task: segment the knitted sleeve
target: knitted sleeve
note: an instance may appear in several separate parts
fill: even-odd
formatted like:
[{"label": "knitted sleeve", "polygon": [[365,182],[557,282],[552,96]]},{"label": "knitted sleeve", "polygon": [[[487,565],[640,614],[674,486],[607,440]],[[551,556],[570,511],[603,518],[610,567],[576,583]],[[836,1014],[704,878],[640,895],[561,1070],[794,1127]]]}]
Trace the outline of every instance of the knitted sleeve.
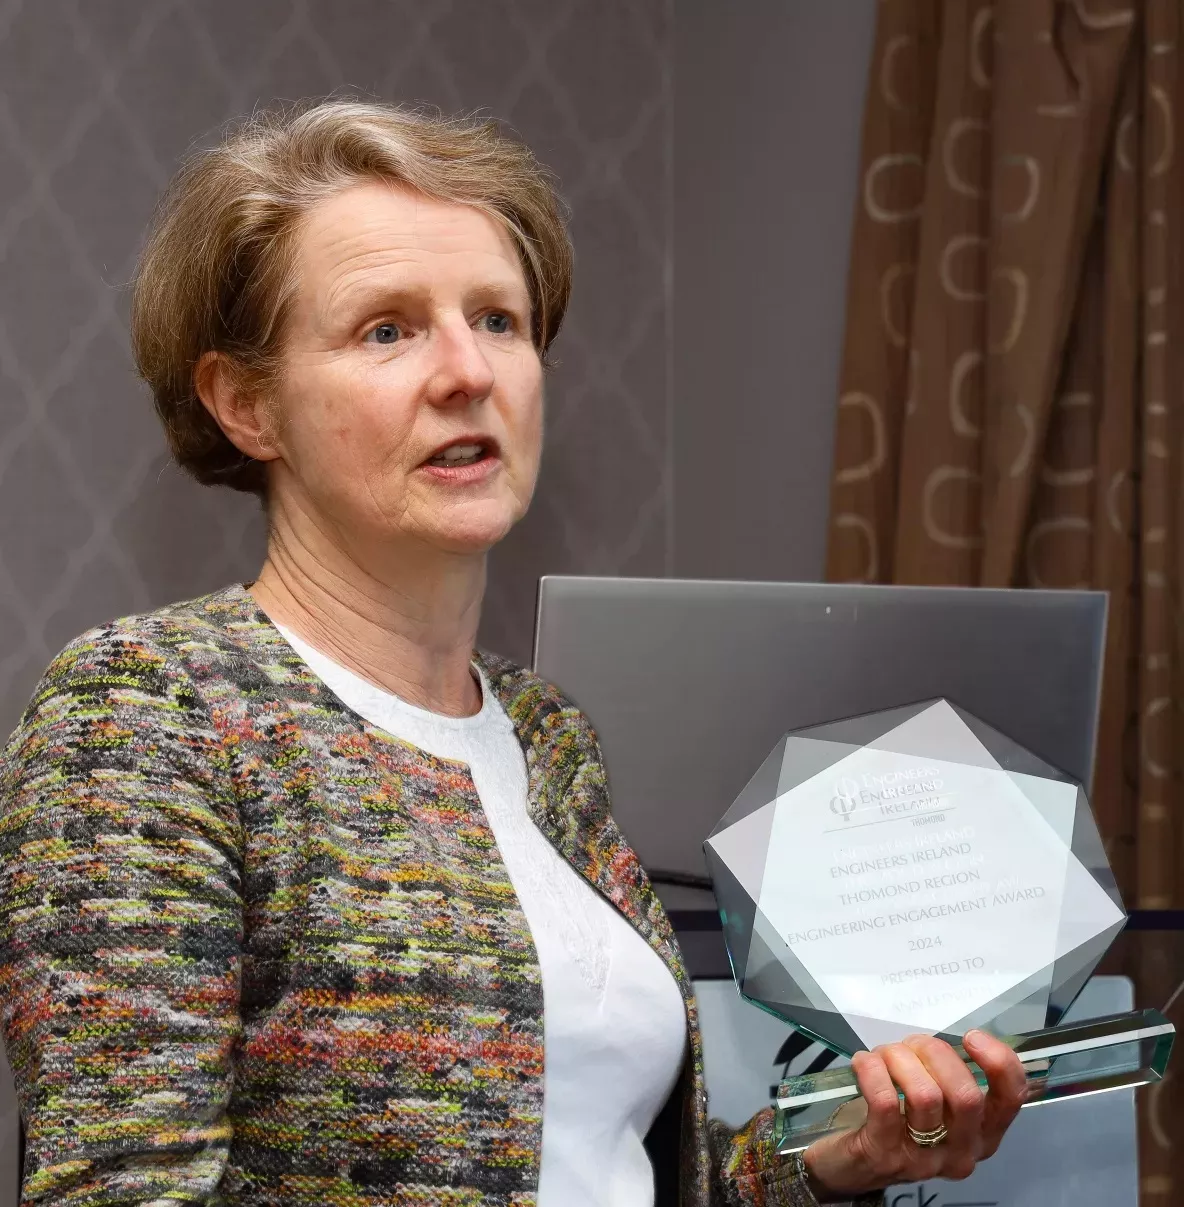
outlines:
[{"label": "knitted sleeve", "polygon": [[22,1204],[215,1203],[232,1133],[227,1116],[233,1045],[238,1034],[239,951],[242,937],[238,816],[226,752],[186,672],[148,639],[112,626],[78,638],[50,666],[0,761],[0,1027],[14,1075],[27,1138]]},{"label": "knitted sleeve", "polygon": [[[765,1108],[740,1129],[732,1129],[717,1119],[710,1122],[710,1138],[718,1199],[729,1207],[814,1207],[816,1199],[793,1173],[793,1164],[775,1156],[773,1134],[774,1108]],[[882,1193],[876,1192],[849,1201],[848,1207],[882,1207],[884,1200]]]}]

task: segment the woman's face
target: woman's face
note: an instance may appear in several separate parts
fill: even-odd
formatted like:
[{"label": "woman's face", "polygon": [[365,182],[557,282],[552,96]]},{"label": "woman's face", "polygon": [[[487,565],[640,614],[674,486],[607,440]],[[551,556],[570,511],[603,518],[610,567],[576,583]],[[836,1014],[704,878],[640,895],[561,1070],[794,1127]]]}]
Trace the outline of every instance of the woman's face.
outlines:
[{"label": "woman's face", "polygon": [[542,437],[542,365],[530,337],[530,298],[514,245],[502,226],[473,207],[439,202],[377,182],[357,185],[319,204],[306,219],[297,250],[298,291],[290,321],[284,375],[274,407],[272,502],[302,508],[350,543],[407,539],[456,553],[483,552],[502,538],[527,509],[536,481]]}]

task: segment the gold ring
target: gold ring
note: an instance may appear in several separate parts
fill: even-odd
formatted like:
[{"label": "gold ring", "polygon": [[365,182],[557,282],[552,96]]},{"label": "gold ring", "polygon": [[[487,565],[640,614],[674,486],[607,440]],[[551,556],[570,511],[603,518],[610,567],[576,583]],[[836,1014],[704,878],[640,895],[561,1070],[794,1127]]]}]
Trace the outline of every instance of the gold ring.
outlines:
[{"label": "gold ring", "polygon": [[906,1121],[906,1128],[911,1139],[918,1147],[934,1147],[942,1143],[948,1134],[948,1130],[944,1124],[931,1131],[923,1132],[915,1129]]}]

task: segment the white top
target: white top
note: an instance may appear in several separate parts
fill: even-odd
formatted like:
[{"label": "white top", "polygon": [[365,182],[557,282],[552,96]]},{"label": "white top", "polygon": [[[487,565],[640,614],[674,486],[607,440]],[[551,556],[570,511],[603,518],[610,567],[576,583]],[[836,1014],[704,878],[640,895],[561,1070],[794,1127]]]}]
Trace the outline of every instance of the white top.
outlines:
[{"label": "white top", "polygon": [[280,627],[281,633],[316,674],[355,712],[385,731],[433,755],[467,764],[533,937],[541,969],[544,998],[544,1098],[542,1150],[538,1207],[654,1207],[653,1173],[642,1141],[677,1080],[686,1045],[686,1018],[679,988],[661,959],[622,916],[558,854],[528,816],[526,762],[512,723],[478,669],[483,699],[481,711],[472,717],[447,717],[414,706],[358,676]]}]

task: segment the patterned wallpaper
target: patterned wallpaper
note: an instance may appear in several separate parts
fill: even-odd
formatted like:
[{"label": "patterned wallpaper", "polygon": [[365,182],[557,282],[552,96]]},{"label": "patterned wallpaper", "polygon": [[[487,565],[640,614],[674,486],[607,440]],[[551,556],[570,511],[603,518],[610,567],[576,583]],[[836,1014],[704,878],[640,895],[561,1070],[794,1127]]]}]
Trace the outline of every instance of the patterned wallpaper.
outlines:
[{"label": "patterned wallpaper", "polygon": [[[535,584],[541,572],[666,573],[671,550],[669,405],[671,72],[669,47],[672,0],[430,0],[101,0],[0,0],[0,730],[8,734],[45,664],[73,635],[106,618],[188,597],[255,572],[262,552],[261,513],[252,498],[191,483],[168,463],[149,399],[131,371],[126,329],[127,281],[146,222],[180,152],[224,121],[261,103],[351,89],[455,111],[483,109],[509,122],[558,173],[570,205],[577,256],[576,289],[549,386],[549,437],[539,491],[531,515],[494,556],[482,640],[521,661],[529,658]],[[18,1114],[0,1051],[0,1207],[15,1202]]]},{"label": "patterned wallpaper", "polygon": [[577,262],[575,294],[549,386],[548,448],[533,512],[494,556],[482,640],[522,661],[529,658],[535,584],[541,572],[663,574],[670,560],[670,165],[672,0],[431,0],[152,0],[0,0],[0,646],[0,729],[8,733],[46,661],[76,633],[106,618],[196,594],[255,571],[263,548],[260,510],[249,497],[194,485],[168,464],[147,395],[132,374],[126,336],[127,283],[144,226],[180,152],[225,120],[260,103],[352,89],[455,111],[482,109],[508,121],[558,173],[572,210]]}]

